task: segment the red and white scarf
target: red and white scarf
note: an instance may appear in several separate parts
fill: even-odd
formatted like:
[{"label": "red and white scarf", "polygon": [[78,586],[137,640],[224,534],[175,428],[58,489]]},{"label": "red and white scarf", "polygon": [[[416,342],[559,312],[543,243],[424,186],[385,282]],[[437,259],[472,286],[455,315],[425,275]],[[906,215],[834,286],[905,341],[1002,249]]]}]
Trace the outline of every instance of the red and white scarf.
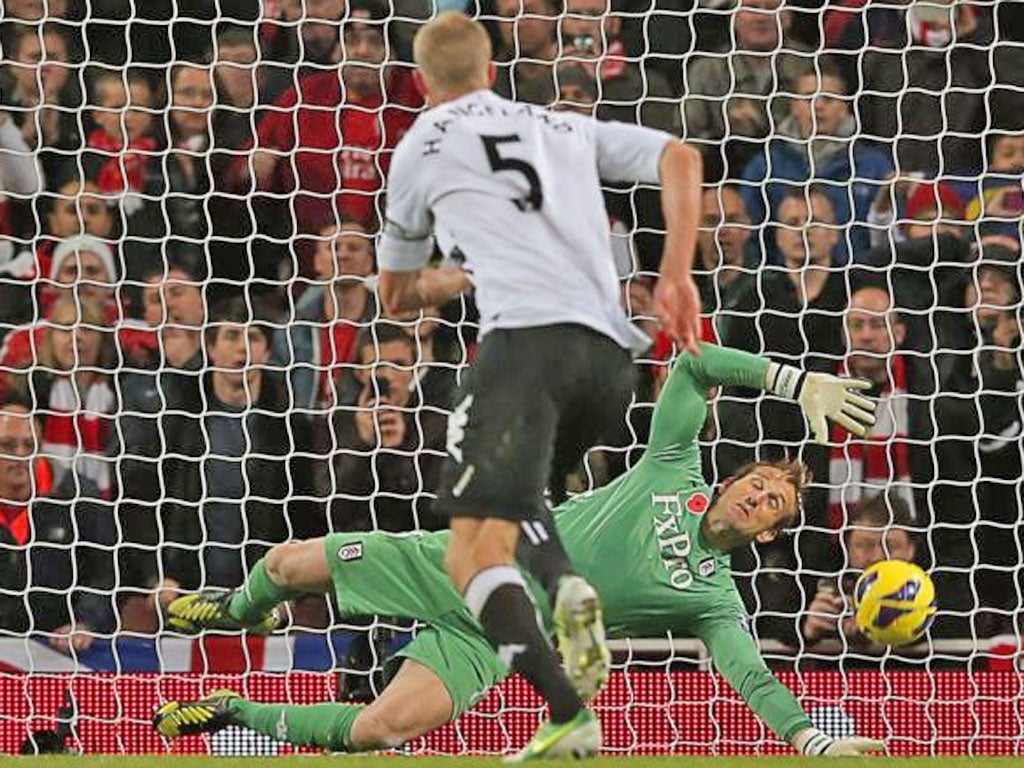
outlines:
[{"label": "red and white scarf", "polygon": [[74,467],[79,476],[92,480],[97,486],[103,498],[109,498],[112,490],[110,462],[106,457],[109,440],[113,429],[115,398],[109,383],[102,379],[94,383],[82,394],[70,377],[62,377],[54,380],[44,420],[42,452],[51,460],[54,471],[54,482],[59,483],[65,472]]},{"label": "red and white scarf", "polygon": [[[829,467],[829,525],[835,530],[841,529],[848,521],[850,515],[861,501],[888,489],[905,499],[910,506],[912,516],[916,518],[911,485],[909,458],[909,445],[906,441],[909,429],[908,400],[906,385],[906,360],[898,355],[890,360],[888,380],[883,384],[878,398],[875,423],[866,439],[853,438],[841,427],[833,425],[830,438],[831,443]],[[841,363],[837,375],[847,375],[846,363]]]}]

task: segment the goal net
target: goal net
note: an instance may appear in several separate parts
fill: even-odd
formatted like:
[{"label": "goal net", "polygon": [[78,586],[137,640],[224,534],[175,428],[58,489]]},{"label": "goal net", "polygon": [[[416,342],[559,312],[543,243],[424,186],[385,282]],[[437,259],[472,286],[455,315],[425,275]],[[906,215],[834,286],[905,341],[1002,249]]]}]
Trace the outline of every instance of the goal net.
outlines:
[{"label": "goal net", "polygon": [[[292,748],[238,729],[167,743],[150,728],[154,706],[228,686],[258,701],[372,700],[381,690],[385,660],[418,630],[400,617],[341,615],[330,600],[308,597],[291,604],[289,628],[264,638],[217,632],[198,640],[172,631],[163,610],[178,593],[237,585],[272,544],[339,531],[432,531],[446,526],[433,507],[455,390],[475,352],[479,317],[470,297],[415,315],[387,317],[376,295],[374,243],[383,217],[391,152],[423,107],[412,77],[412,35],[439,12],[461,9],[484,22],[493,40],[498,93],[523,101],[656,128],[685,139],[703,154],[705,181],[695,273],[703,299],[703,337],[816,371],[867,378],[879,403],[878,422],[864,441],[833,431],[824,445],[814,444],[797,407],[766,394],[730,388],[715,392],[700,444],[712,488],[750,460],[801,457],[815,472],[797,526],[773,542],[736,551],[733,570],[764,657],[825,733],[885,738],[894,754],[1021,754],[1024,688],[1020,674],[1022,598],[1021,223],[1024,218],[1024,35],[1007,2],[740,0],[422,0],[287,0],[157,3],[7,0],[0,20],[0,751],[277,754]],[[610,754],[784,753],[789,749],[716,673],[700,641],[672,636],[615,640],[613,678],[595,703]],[[645,449],[653,405],[677,352],[656,321],[652,297],[665,234],[657,189],[633,184],[604,190],[624,305],[653,345],[637,362],[638,392],[620,427],[568,480],[572,493],[585,493],[629,469]],[[921,641],[904,648],[875,647],[856,632],[850,612],[852,580],[868,565],[889,557],[914,560],[932,574],[939,595],[937,621]],[[521,747],[534,731],[544,706],[524,681],[510,678],[458,721],[403,748],[409,754],[501,753]]]}]

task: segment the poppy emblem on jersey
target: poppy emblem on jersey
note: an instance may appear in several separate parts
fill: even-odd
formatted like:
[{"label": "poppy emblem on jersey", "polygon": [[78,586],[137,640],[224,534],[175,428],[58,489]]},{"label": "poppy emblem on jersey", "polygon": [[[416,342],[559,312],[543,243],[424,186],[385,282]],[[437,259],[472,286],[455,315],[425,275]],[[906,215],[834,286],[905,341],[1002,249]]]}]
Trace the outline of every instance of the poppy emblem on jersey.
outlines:
[{"label": "poppy emblem on jersey", "polygon": [[686,507],[689,512],[699,515],[704,513],[707,509],[709,505],[709,498],[704,492],[696,492],[690,496],[686,502]]},{"label": "poppy emblem on jersey", "polygon": [[345,562],[361,559],[363,555],[363,546],[361,542],[355,542],[343,546],[339,548],[337,555],[340,561]]}]

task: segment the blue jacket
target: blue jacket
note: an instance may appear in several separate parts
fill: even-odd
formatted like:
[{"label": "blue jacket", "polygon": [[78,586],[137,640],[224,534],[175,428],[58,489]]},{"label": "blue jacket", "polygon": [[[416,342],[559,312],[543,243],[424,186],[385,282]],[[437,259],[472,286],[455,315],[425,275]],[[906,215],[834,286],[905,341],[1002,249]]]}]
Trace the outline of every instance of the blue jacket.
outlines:
[{"label": "blue jacket", "polygon": [[[788,189],[797,184],[816,183],[826,190],[835,210],[836,224],[853,225],[837,246],[833,257],[837,264],[847,263],[850,253],[870,250],[869,228],[865,225],[853,223],[866,221],[871,204],[880,186],[877,182],[886,178],[894,169],[889,154],[870,143],[859,139],[853,139],[852,165],[849,151],[837,151],[820,167],[815,168],[814,177],[805,145],[780,137],[771,140],[767,145],[767,151],[755,156],[742,171],[741,179],[755,184],[743,185],[742,192],[751,220],[755,225],[777,220],[778,208]],[[767,239],[772,262],[778,262],[772,233]],[[766,217],[764,193],[771,215]],[[767,185],[759,184],[768,179]]]},{"label": "blue jacket", "polygon": [[[317,408],[318,393],[322,364],[320,331],[323,325],[325,288],[321,286],[311,286],[300,297],[296,305],[293,320],[275,332],[273,347],[273,361],[288,371],[291,402],[292,408],[312,410]],[[378,315],[376,295],[370,292],[364,314],[360,321],[360,325],[369,325]]]}]

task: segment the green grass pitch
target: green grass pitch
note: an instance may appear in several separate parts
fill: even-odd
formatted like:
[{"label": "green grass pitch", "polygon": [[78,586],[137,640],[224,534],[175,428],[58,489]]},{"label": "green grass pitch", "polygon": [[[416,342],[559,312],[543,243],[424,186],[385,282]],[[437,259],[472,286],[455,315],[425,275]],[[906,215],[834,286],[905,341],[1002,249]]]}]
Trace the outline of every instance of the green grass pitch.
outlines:
[{"label": "green grass pitch", "polygon": [[[288,763],[297,768],[369,768],[406,766],[410,768],[469,768],[501,766],[501,759],[477,757],[444,757],[414,758],[399,756],[370,756],[360,755],[333,757],[296,756],[275,758],[242,758],[147,756],[122,757],[108,756],[91,756],[61,757],[48,756],[0,758],[0,768],[26,768],[30,766],[69,768],[260,768],[269,762]],[[834,766],[838,768],[977,768],[1021,768],[1022,758],[956,758],[948,757],[926,758],[904,758],[886,757],[833,760],[826,758],[760,757],[675,757],[608,757],[585,761],[547,761],[537,764],[539,768],[562,768],[566,766],[604,768],[620,765],[626,768],[764,768],[782,768],[790,766]]]}]

